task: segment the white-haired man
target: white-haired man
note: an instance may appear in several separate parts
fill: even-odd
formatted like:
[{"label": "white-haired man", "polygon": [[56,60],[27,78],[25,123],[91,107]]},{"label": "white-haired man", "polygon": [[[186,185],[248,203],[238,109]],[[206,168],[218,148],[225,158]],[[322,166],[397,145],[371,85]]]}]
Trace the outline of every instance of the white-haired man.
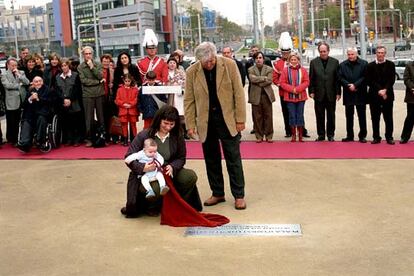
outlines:
[{"label": "white-haired man", "polygon": [[245,183],[240,152],[240,132],[245,128],[246,112],[245,96],[237,66],[231,59],[217,56],[215,44],[208,42],[202,42],[195,51],[197,62],[187,70],[186,87],[184,97],[185,117],[189,136],[193,137],[198,134],[202,145],[209,183],[213,195],[203,203],[206,207],[225,201],[224,186],[224,179],[222,171],[220,141],[223,150],[229,176],[232,195],[235,197],[235,209],[245,209],[244,190]]}]

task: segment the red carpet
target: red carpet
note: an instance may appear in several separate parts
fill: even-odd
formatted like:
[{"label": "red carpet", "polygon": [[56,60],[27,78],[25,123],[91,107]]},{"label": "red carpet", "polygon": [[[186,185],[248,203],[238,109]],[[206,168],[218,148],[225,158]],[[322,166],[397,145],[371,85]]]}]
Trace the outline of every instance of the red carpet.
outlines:
[{"label": "red carpet", "polygon": [[[381,144],[373,145],[369,143],[363,144],[356,142],[347,143],[339,142],[315,142],[293,143],[285,141],[280,141],[272,143],[264,143],[258,144],[253,141],[243,141],[241,144],[242,159],[395,159],[409,159],[414,158],[414,143],[411,142],[402,146],[398,142],[394,145],[387,145],[384,140]],[[103,148],[87,148],[83,146],[77,147],[63,147],[55,149],[48,153],[42,153],[36,149],[32,149],[31,153],[22,153],[8,145],[3,145],[0,149],[0,159],[47,159],[66,160],[89,159],[123,159],[125,153],[127,148],[120,145],[113,145]],[[197,142],[187,142],[187,155],[188,159],[203,159],[201,144]]]}]

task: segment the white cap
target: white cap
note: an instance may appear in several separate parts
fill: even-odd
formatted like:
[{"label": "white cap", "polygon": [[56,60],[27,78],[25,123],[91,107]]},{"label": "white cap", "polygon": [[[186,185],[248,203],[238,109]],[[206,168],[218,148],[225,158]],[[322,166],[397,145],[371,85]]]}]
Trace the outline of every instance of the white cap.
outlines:
[{"label": "white cap", "polygon": [[157,47],[158,43],[158,40],[153,30],[151,29],[145,29],[145,32],[143,42],[142,42],[144,47]]},{"label": "white cap", "polygon": [[292,39],[289,33],[290,32],[282,32],[279,41],[279,47],[281,51],[291,51],[293,47]]}]

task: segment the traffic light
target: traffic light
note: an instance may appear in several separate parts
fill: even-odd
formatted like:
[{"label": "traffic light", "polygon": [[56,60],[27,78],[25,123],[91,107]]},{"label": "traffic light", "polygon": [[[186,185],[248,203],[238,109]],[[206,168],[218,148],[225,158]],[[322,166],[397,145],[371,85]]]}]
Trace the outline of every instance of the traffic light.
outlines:
[{"label": "traffic light", "polygon": [[299,45],[299,40],[298,36],[294,36],[293,39],[293,44],[294,48],[298,49]]},{"label": "traffic light", "polygon": [[350,0],[350,8],[351,10],[355,10],[355,0]]},{"label": "traffic light", "polygon": [[369,39],[372,40],[374,39],[374,31],[369,31]]}]

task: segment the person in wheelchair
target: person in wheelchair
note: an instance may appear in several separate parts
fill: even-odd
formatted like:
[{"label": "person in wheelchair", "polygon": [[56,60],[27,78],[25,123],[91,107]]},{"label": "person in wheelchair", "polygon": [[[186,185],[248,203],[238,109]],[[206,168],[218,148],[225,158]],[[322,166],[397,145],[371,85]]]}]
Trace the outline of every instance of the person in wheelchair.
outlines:
[{"label": "person in wheelchair", "polygon": [[50,114],[50,97],[47,86],[46,88],[41,77],[37,76],[33,80],[32,85],[26,95],[26,97],[23,103],[23,111],[20,134],[20,139],[17,146],[21,151],[26,152],[30,151],[34,139],[38,148],[42,151],[47,151],[46,138],[49,114]]}]

